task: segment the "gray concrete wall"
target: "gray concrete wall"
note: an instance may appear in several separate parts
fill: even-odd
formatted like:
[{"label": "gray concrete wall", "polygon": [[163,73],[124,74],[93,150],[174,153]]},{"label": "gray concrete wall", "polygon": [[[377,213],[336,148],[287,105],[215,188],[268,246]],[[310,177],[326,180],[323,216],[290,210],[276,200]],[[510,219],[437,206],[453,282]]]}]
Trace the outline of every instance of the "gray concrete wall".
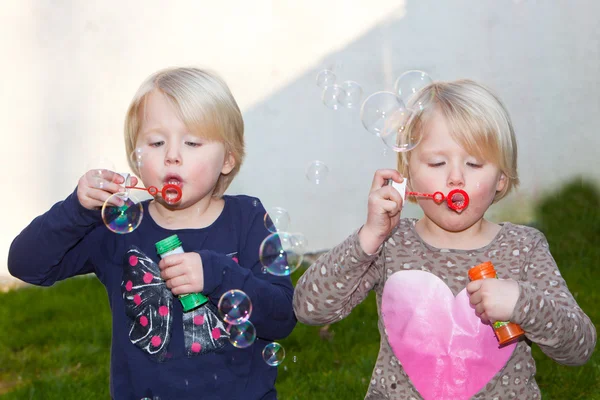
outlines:
[{"label": "gray concrete wall", "polygon": [[[392,90],[395,79],[407,69],[422,69],[438,80],[473,78],[493,87],[504,100],[512,115],[520,147],[521,190],[490,211],[490,218],[526,218],[531,199],[580,173],[600,183],[600,171],[595,157],[600,145],[599,125],[600,86],[598,82],[600,35],[596,17],[600,12],[600,3],[589,1],[435,0],[327,2],[310,1],[286,5],[270,1],[227,3],[184,1],[168,4],[158,0],[125,2],[111,1],[92,3],[43,1],[1,3],[0,46],[5,61],[1,64],[0,108],[3,122],[1,167],[4,174],[4,228],[0,236],[0,254],[5,261],[11,240],[33,218],[71,192],[89,159],[103,156],[112,160],[118,170],[127,171],[122,138],[122,121],[127,104],[142,79],[155,70],[170,65],[200,65],[218,70],[229,83],[245,115],[248,157],[230,192],[260,196],[267,207],[279,206],[289,210],[293,230],[305,233],[311,251],[332,247],[361,225],[366,215],[366,198],[374,170],[395,165],[394,154],[361,126],[358,109],[333,111],[322,105],[314,77],[324,66],[335,65],[339,80],[353,80],[361,83],[366,96],[378,90]],[[314,185],[305,178],[305,167],[315,158],[324,161],[331,170],[324,184]],[[411,205],[405,209],[406,216],[419,216],[419,210]],[[6,275],[5,263],[0,263],[0,275]]]}]

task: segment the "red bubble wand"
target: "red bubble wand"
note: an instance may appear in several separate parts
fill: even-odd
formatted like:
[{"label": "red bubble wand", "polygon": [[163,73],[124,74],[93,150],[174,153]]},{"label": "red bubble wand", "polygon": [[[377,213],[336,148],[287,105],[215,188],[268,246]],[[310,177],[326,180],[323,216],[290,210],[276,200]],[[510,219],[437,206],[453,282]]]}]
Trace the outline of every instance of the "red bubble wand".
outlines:
[{"label": "red bubble wand", "polygon": [[[135,189],[147,191],[150,195],[154,197],[160,194],[163,198],[168,204],[174,204],[180,201],[182,197],[182,191],[180,187],[174,184],[167,184],[159,191],[156,186],[151,186],[147,188],[142,187],[130,186],[125,186],[126,189]],[[169,197],[168,194],[169,191],[176,191],[176,196],[172,198]]]},{"label": "red bubble wand", "polygon": [[406,192],[406,196],[423,197],[431,198],[438,204],[439,204],[446,200],[448,207],[456,211],[461,211],[467,207],[469,203],[469,196],[464,190],[460,189],[454,189],[449,192],[446,196],[441,192],[438,191],[431,194],[416,192],[412,192],[410,191]]}]

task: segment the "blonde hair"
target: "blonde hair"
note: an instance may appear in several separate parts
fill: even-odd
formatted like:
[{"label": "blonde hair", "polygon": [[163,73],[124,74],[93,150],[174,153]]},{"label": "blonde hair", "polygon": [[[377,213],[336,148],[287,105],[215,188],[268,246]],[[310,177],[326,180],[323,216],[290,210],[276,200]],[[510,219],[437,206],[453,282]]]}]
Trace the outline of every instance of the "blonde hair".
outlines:
[{"label": "blonde hair", "polygon": [[[444,117],[453,139],[471,155],[496,165],[505,176],[507,181],[502,191],[498,192],[494,198],[494,203],[506,196],[514,188],[518,186],[519,182],[517,170],[517,145],[513,127],[509,114],[500,99],[488,88],[471,80],[458,80],[451,82],[435,82],[422,89],[411,98],[408,107],[417,110],[417,115],[406,125],[403,136],[419,140],[426,131],[427,125],[432,116],[437,112]],[[410,181],[409,161],[411,152],[398,153],[398,171]]]},{"label": "blonde hair", "polygon": [[235,161],[235,166],[229,174],[220,176],[214,189],[213,197],[221,197],[241,167],[245,153],[244,136],[244,125],[242,116],[237,104],[224,80],[213,72],[196,68],[167,68],[159,71],[151,75],[143,82],[134,96],[127,111],[125,122],[125,145],[128,156],[129,167],[139,176],[139,169],[136,161],[133,156],[141,124],[140,117],[140,110],[144,112],[146,100],[149,94],[156,90],[163,94],[168,101],[174,106],[184,124],[193,132],[209,140],[216,140],[223,143],[226,151],[232,155]]}]

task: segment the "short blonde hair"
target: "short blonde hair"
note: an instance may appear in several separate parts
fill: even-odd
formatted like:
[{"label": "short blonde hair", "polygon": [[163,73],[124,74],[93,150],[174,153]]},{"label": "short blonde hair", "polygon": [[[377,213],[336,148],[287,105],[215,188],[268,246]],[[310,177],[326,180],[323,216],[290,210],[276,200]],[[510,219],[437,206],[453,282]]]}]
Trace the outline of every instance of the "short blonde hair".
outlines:
[{"label": "short blonde hair", "polygon": [[[517,144],[511,120],[506,108],[500,99],[488,88],[471,80],[458,80],[451,82],[435,82],[422,89],[411,98],[408,107],[418,111],[416,115],[408,124],[402,134],[417,140],[426,132],[427,125],[432,116],[437,112],[444,117],[453,139],[471,155],[496,165],[505,176],[507,180],[504,189],[496,194],[494,202],[498,201],[504,197],[519,184],[517,169]],[[409,161],[411,152],[398,153],[398,171],[410,181]]]},{"label": "short blonde hair", "polygon": [[133,156],[141,124],[140,117],[140,111],[144,111],[146,99],[152,91],[160,91],[176,109],[185,125],[193,132],[209,140],[217,140],[224,144],[226,152],[230,153],[235,160],[235,166],[229,174],[220,176],[217,182],[213,193],[213,197],[221,197],[241,167],[245,153],[244,135],[244,125],[242,115],[238,106],[226,83],[216,73],[196,68],[179,68],[162,69],[150,76],[143,82],[134,96],[127,111],[125,122],[125,145],[130,168],[139,176],[139,169],[136,161]]}]

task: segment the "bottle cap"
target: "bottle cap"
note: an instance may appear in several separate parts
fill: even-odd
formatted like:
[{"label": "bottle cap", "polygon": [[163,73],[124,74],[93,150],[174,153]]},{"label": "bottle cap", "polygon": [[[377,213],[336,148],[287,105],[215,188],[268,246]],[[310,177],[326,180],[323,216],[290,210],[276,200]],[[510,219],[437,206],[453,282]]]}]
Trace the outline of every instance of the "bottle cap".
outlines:
[{"label": "bottle cap", "polygon": [[496,273],[493,265],[489,260],[483,263],[473,267],[468,271],[468,276],[471,281],[482,279],[491,278],[496,278]]},{"label": "bottle cap", "polygon": [[502,346],[510,343],[522,336],[524,332],[521,327],[517,324],[510,322],[502,326],[494,329],[497,338],[500,346]]},{"label": "bottle cap", "polygon": [[179,296],[180,303],[182,304],[183,309],[184,313],[190,311],[208,302],[208,298],[200,293],[191,293]]},{"label": "bottle cap", "polygon": [[155,244],[156,248],[158,254],[161,255],[175,249],[176,248],[180,246],[181,246],[181,242],[176,234],[173,235],[168,237],[160,241]]}]

